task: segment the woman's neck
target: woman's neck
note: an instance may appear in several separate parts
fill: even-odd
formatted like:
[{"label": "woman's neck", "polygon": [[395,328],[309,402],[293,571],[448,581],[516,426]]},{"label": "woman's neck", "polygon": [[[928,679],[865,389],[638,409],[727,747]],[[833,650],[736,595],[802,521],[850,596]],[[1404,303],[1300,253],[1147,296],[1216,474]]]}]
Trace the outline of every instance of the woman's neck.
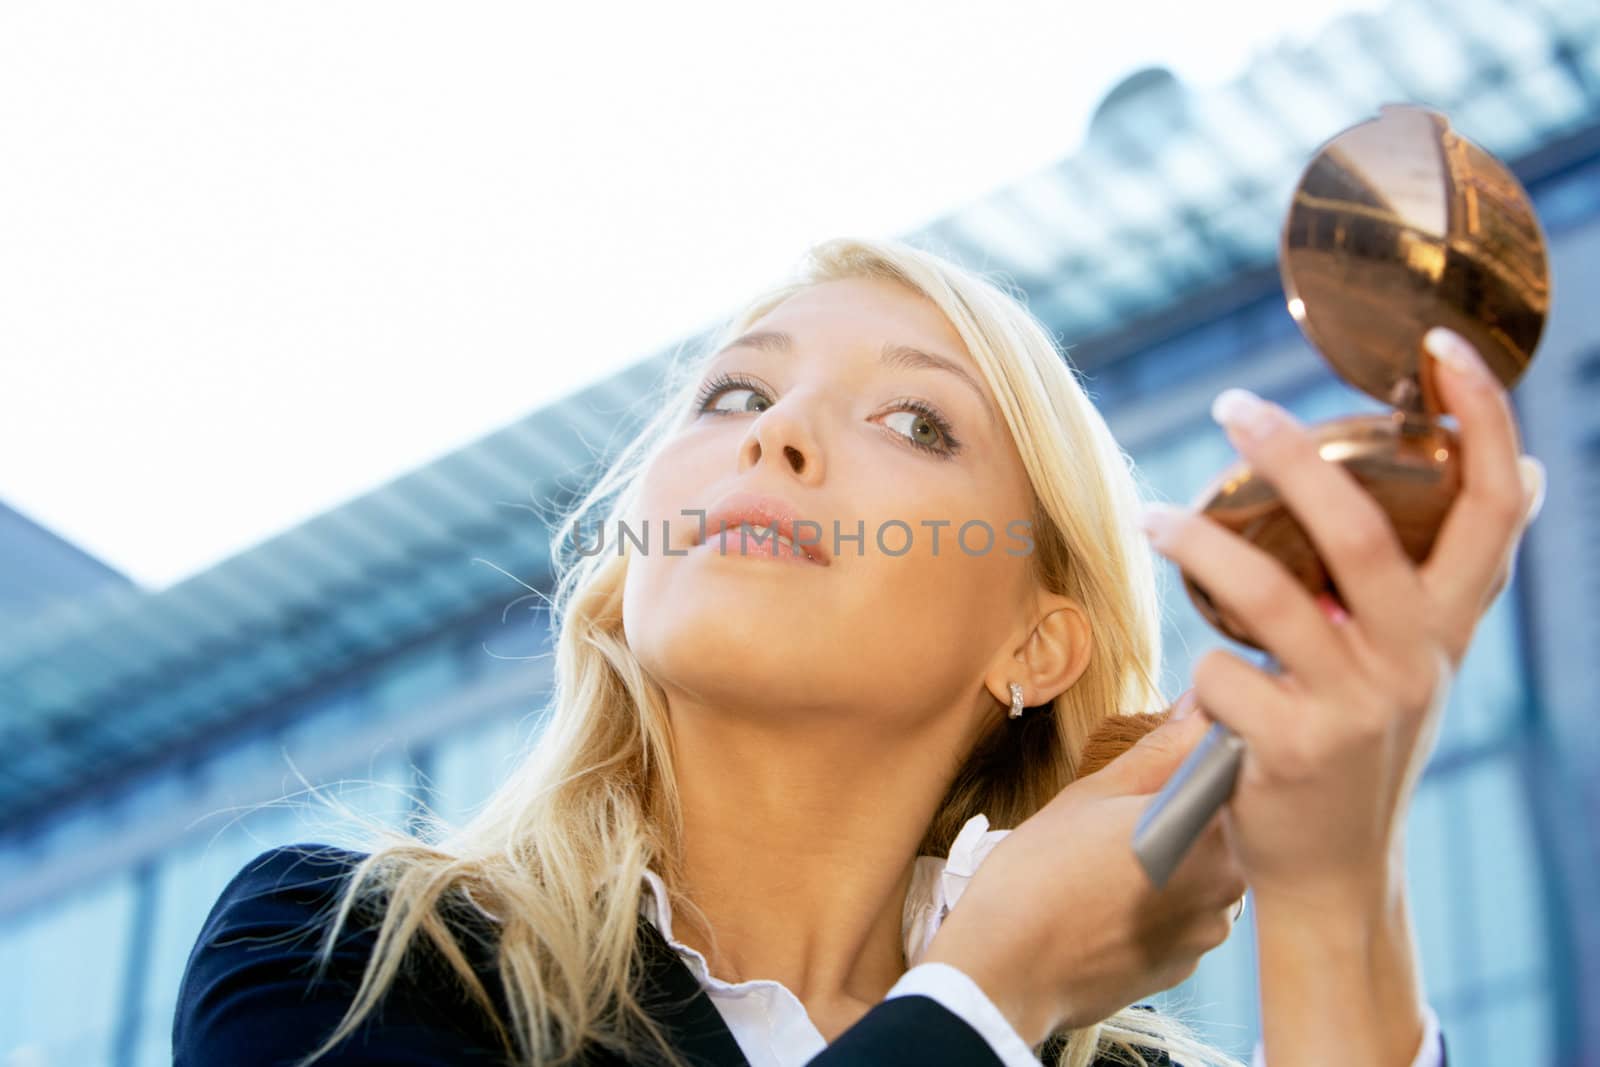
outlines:
[{"label": "woman's neck", "polygon": [[[805,1003],[814,1018],[852,1018],[880,999],[905,970],[901,921],[919,844],[955,772],[966,739],[942,736],[933,725],[920,733],[865,737],[860,718],[842,715],[752,719],[677,702],[672,707],[674,757],[685,825],[685,890],[716,930],[716,950],[691,915],[674,915],[674,935],[705,955],[712,974],[726,981],[778,980]],[[956,716],[949,716],[944,732],[955,734]]]}]

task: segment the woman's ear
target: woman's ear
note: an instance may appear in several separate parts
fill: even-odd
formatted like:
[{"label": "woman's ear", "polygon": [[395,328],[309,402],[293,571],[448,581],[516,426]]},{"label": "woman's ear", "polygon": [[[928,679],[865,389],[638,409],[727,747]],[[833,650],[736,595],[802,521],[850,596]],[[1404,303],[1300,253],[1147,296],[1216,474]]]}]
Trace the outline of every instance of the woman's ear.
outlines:
[{"label": "woman's ear", "polygon": [[1064,595],[1039,593],[1034,611],[1016,640],[1001,648],[985,677],[986,688],[1003,704],[1010,705],[1010,684],[1016,682],[1023,686],[1025,707],[1047,703],[1076,682],[1088,665],[1092,649],[1092,633],[1086,613],[1078,602]]}]

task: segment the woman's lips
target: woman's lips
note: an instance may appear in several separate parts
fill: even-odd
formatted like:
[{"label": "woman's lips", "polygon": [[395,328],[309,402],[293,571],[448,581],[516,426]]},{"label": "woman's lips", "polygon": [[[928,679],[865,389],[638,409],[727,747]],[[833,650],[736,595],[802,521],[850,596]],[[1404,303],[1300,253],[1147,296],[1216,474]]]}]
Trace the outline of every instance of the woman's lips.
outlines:
[{"label": "woman's lips", "polygon": [[[728,547],[744,555],[763,555],[773,558],[796,559],[825,566],[831,563],[829,552],[820,542],[820,525],[814,522],[802,522],[795,506],[781,497],[749,492],[738,492],[726,497],[711,509],[702,531],[705,543],[718,541],[723,530],[737,530],[741,525],[751,527],[743,536],[743,540]],[[777,541],[778,536],[798,546],[799,553]],[[806,536],[796,536],[796,524],[806,527]]]},{"label": "woman's lips", "polygon": [[697,550],[711,550],[720,555],[753,559],[766,559],[817,566],[819,562],[768,529],[740,526],[729,526],[714,534],[710,534],[704,542],[696,546]]}]

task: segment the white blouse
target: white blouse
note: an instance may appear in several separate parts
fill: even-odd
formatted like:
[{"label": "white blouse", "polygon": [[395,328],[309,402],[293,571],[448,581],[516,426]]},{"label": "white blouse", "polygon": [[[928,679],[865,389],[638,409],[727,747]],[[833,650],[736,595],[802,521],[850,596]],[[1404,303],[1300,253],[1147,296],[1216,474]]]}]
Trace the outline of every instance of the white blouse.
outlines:
[{"label": "white blouse", "polygon": [[[987,818],[980,814],[967,821],[957,836],[947,858],[920,855],[916,860],[902,918],[902,935],[908,969],[884,997],[925,994],[967,1022],[986,1040],[1005,1067],[1039,1067],[1041,1061],[994,1003],[968,975],[950,964],[919,962],[946,914],[956,903],[981,862],[1009,830],[989,831]],[[664,882],[652,869],[643,875],[651,891],[641,898],[640,910],[691,970],[726,1023],[752,1067],[800,1067],[824,1049],[827,1044],[795,994],[779,982],[762,978],[730,983],[711,974],[702,954],[673,938],[671,913]],[[1410,1067],[1440,1067],[1442,1046],[1438,1019],[1430,1007],[1424,1004],[1425,1030],[1422,1046]],[[1253,1067],[1265,1067],[1260,1042],[1254,1049]]]}]

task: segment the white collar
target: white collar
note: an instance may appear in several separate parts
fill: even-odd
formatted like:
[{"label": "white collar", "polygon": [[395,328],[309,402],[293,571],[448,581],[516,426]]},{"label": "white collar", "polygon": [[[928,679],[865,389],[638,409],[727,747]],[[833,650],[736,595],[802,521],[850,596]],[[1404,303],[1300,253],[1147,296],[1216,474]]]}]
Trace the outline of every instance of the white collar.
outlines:
[{"label": "white collar", "polygon": [[[996,844],[1011,831],[1005,830],[989,831],[987,817],[979,813],[965,823],[952,844],[948,858],[917,856],[902,915],[902,940],[908,970],[919,961],[944,918],[959,899],[975,871]],[[647,868],[643,875],[652,892],[641,897],[640,912],[687,963],[702,984],[718,990],[743,989],[766,980],[731,984],[710,974],[704,957],[696,950],[673,939],[672,917],[665,884],[656,872]]]}]

